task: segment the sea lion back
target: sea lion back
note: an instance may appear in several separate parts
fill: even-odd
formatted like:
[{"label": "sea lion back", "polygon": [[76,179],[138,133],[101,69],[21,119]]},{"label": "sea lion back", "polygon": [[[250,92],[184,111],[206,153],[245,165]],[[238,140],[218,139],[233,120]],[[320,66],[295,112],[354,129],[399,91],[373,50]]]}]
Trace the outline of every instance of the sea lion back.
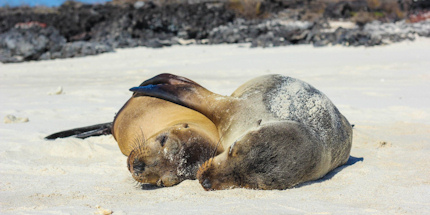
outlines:
[{"label": "sea lion back", "polygon": [[272,76],[274,84],[273,87],[267,90],[264,102],[269,112],[276,118],[280,120],[293,121],[300,123],[318,140],[323,144],[323,147],[327,148],[333,159],[331,160],[332,166],[337,166],[348,161],[352,140],[352,128],[349,123],[327,96],[309,84],[294,78],[283,76],[275,75]]}]

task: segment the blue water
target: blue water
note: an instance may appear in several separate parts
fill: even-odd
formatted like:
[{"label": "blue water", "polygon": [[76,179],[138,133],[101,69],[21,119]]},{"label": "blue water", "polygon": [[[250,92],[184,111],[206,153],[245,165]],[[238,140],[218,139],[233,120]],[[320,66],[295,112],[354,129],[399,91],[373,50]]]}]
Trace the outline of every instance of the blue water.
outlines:
[{"label": "blue water", "polygon": [[[0,7],[7,6],[18,6],[22,5],[35,6],[45,6],[54,7],[59,6],[67,0],[0,0]],[[93,3],[102,3],[110,1],[111,0],[78,0],[79,2],[95,4]]]}]

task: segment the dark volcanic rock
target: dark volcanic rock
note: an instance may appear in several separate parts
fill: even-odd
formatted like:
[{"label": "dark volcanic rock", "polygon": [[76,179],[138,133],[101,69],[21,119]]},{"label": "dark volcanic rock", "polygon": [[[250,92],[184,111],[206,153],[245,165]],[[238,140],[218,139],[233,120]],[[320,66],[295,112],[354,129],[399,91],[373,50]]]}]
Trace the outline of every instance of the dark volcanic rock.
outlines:
[{"label": "dark volcanic rock", "polygon": [[207,37],[209,31],[218,26],[227,24],[235,19],[235,14],[232,10],[227,10],[225,5],[216,6],[211,6],[205,3],[193,4],[168,4],[164,6],[158,6],[150,2],[144,4],[137,7],[131,5],[117,6],[109,4],[101,5],[91,5],[74,2],[67,2],[57,9],[48,9],[43,13],[36,9],[27,8],[23,7],[6,9],[7,8],[0,8],[0,33],[6,32],[18,23],[23,23],[34,21],[44,23],[48,26],[52,26],[59,30],[60,34],[66,38],[68,42],[75,41],[92,41],[105,42],[109,43],[115,47],[126,47],[140,45],[144,44],[144,40],[157,38],[163,40],[178,36],[184,39],[203,39]]},{"label": "dark volcanic rock", "polygon": [[210,33],[208,38],[211,44],[228,43],[236,43],[251,42],[251,47],[269,47],[293,44],[307,43],[306,38],[309,30],[313,28],[314,24],[309,22],[278,20],[266,20],[262,22],[239,20],[236,21],[227,25],[214,28]]},{"label": "dark volcanic rock", "polygon": [[112,47],[104,44],[87,42],[82,41],[78,41],[76,42],[72,42],[64,44],[60,50],[50,50],[44,53],[38,60],[43,60],[61,58],[66,58],[79,57],[91,55],[95,55],[107,52],[113,52],[114,50]]},{"label": "dark volcanic rock", "polygon": [[324,46],[329,44],[336,45],[338,44],[346,46],[373,46],[398,42],[406,40],[414,40],[416,35],[423,36],[428,36],[430,32],[430,23],[429,21],[417,23],[407,23],[403,21],[394,23],[383,23],[375,21],[365,25],[363,28],[346,29],[340,28],[333,32],[316,32],[313,34],[311,39],[314,46]]},{"label": "dark volcanic rock", "polygon": [[328,18],[350,18],[352,14],[352,12],[364,11],[368,10],[368,7],[366,1],[338,1],[340,2],[331,3],[327,5],[324,11],[324,16]]},{"label": "dark volcanic rock", "polygon": [[209,7],[205,4],[182,5],[176,4],[167,5],[163,7],[159,7],[151,3],[147,3],[137,9],[131,6],[128,10],[113,14],[110,19],[99,23],[94,26],[89,34],[91,35],[91,41],[97,41],[110,44],[114,47],[131,47],[145,45],[143,46],[155,47],[164,46],[169,44],[161,41],[171,40],[172,38],[177,37],[184,39],[203,39],[207,38],[209,31],[216,27],[233,21],[235,16],[232,12],[225,10],[225,8]]},{"label": "dark volcanic rock", "polygon": [[14,28],[7,32],[0,35],[0,49],[4,51],[0,55],[2,62],[18,62],[32,60],[38,60],[40,56],[48,50],[57,51],[61,50],[62,46],[66,43],[66,39],[60,35],[58,31],[52,27],[45,28],[35,25],[37,26],[31,26],[28,28],[24,28],[20,27]]},{"label": "dark volcanic rock", "polygon": [[108,45],[81,41],[75,42],[67,43],[65,38],[59,34],[59,31],[52,27],[42,27],[37,25],[31,24],[22,24],[0,35],[0,61],[6,63],[19,62],[33,60],[42,60],[60,58],[78,57],[80,56],[93,55],[113,51],[112,47]]},{"label": "dark volcanic rock", "polygon": [[[39,60],[85,56],[112,51],[117,48],[143,46],[158,48],[179,44],[183,45],[195,43],[204,44],[237,43],[250,43],[252,47],[270,47],[297,44],[312,44],[317,47],[331,45],[358,46],[372,46],[414,39],[416,35],[430,37],[430,22],[407,23],[403,22],[389,23],[374,22],[366,23],[352,29],[329,29],[327,18],[346,18],[359,11],[369,11],[366,1],[338,1],[332,4],[327,4],[323,19],[307,19],[312,21],[301,21],[301,17],[305,17],[306,7],[311,5],[308,0],[295,0],[289,1],[271,0],[262,2],[255,12],[255,5],[249,4],[246,12],[245,2],[240,1],[234,6],[231,2],[219,3],[201,3],[191,4],[169,3],[162,6],[149,2],[139,2],[127,5],[102,4],[92,5],[68,1],[58,8],[31,8],[27,7],[7,8],[0,8],[0,62],[20,62],[30,60]],[[421,9],[425,7],[424,2],[419,0]],[[286,8],[283,13],[275,14]]]},{"label": "dark volcanic rock", "polygon": [[[206,4],[171,4],[161,7],[150,2],[137,5],[114,6],[110,4],[102,5],[90,5],[73,2],[67,2],[57,9],[45,8],[43,12],[38,9],[33,9],[25,7],[5,9],[0,7],[0,31],[1,35],[0,62],[17,62],[29,60],[49,59],[90,55],[110,51],[114,48],[145,46],[156,48],[177,44],[178,37],[182,39],[205,39],[211,30],[219,25],[226,24],[234,20],[235,15],[232,11],[226,10],[224,6],[210,7]],[[39,26],[28,28],[15,28],[16,25],[27,25],[27,23],[40,23],[43,27]]]}]

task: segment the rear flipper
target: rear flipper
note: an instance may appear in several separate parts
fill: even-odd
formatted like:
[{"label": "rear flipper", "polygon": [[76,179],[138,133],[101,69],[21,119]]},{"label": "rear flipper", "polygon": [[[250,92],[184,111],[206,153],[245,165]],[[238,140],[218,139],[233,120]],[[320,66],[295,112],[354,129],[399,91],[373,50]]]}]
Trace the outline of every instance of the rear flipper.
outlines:
[{"label": "rear flipper", "polygon": [[105,123],[84,127],[76,128],[68,130],[58,132],[45,137],[45,139],[50,140],[67,137],[74,137],[78,138],[83,139],[93,136],[98,136],[111,134],[112,122],[108,122],[110,123]]}]

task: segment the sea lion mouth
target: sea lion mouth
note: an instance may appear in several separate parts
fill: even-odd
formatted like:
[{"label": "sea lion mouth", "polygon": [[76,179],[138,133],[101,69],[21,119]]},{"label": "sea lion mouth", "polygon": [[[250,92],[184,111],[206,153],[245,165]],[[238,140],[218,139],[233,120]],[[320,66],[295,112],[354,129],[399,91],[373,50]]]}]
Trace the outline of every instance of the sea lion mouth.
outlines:
[{"label": "sea lion mouth", "polygon": [[165,187],[164,182],[160,179],[159,179],[156,184],[158,187]]}]

